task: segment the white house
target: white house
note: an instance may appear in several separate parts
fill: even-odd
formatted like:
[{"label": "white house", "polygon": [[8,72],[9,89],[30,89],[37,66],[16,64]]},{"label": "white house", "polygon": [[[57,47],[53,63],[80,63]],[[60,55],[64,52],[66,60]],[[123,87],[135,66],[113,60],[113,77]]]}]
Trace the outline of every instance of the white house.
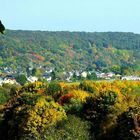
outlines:
[{"label": "white house", "polygon": [[125,76],[120,79],[122,80],[140,80],[140,77],[136,76]]},{"label": "white house", "polygon": [[52,73],[54,70],[54,68],[46,68],[45,73]]},{"label": "white house", "polygon": [[102,73],[96,72],[97,77],[100,78],[109,79],[113,77],[114,75],[115,77],[115,74],[111,72],[107,73]]},{"label": "white house", "polygon": [[87,72],[85,71],[84,70],[81,74],[82,77],[86,78],[87,76]]},{"label": "white house", "polygon": [[30,76],[26,79],[30,82],[33,83],[37,81],[38,81],[38,77],[32,76]]},{"label": "white house", "polygon": [[78,76],[80,76],[80,72],[79,71],[75,71],[75,75]]},{"label": "white house", "polygon": [[71,82],[71,77],[67,77],[66,80],[67,82]]},{"label": "white house", "polygon": [[9,79],[5,78],[2,83],[3,84],[17,84],[16,80],[14,79]]},{"label": "white house", "polygon": [[49,82],[52,80],[52,77],[50,76],[45,79]]},{"label": "white house", "polygon": [[1,78],[0,78],[0,85],[1,87],[3,83],[3,79]]},{"label": "white house", "polygon": [[74,76],[73,75],[73,72],[71,71],[69,72],[68,72],[70,77]]},{"label": "white house", "polygon": [[112,77],[115,75],[114,73],[110,72],[106,74],[108,75],[107,76],[111,78]]}]

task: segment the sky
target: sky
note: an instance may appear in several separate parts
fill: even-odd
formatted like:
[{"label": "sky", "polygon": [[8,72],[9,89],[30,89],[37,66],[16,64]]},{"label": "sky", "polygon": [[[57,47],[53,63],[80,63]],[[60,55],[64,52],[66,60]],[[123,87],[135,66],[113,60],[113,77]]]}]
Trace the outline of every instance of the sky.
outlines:
[{"label": "sky", "polygon": [[3,23],[7,29],[11,29],[16,30],[18,29],[23,30],[37,30],[58,31],[74,31],[99,32],[114,31],[129,32],[140,33],[140,0],[0,0],[0,19]]}]

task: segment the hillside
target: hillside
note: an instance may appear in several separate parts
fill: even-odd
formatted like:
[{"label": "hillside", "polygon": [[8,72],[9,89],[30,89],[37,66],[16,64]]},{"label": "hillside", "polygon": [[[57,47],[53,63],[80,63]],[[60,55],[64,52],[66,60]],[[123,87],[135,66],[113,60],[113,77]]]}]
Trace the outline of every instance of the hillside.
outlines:
[{"label": "hillside", "polygon": [[44,66],[57,68],[58,71],[61,71],[64,67],[66,70],[77,69],[105,69],[115,71],[119,73],[124,72],[129,73],[140,70],[140,35],[131,33],[113,32],[102,32],[100,33],[96,32],[92,33],[80,32],[72,32],[64,31],[60,32],[38,31],[20,31],[22,30],[15,31],[11,30],[7,30],[4,36],[0,36],[0,65],[1,69],[5,67],[9,67],[16,70],[19,69],[25,70],[28,67],[32,65],[34,67]]}]

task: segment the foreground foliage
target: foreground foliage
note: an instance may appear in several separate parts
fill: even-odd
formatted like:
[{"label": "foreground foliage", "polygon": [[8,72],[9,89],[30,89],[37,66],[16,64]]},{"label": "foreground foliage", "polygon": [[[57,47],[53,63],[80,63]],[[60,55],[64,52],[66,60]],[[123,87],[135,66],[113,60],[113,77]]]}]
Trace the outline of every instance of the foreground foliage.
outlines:
[{"label": "foreground foliage", "polygon": [[6,90],[9,85],[1,87],[1,96],[5,96],[1,99],[0,114],[1,112],[0,134],[1,140],[30,140],[34,139],[39,140],[48,140],[52,139],[64,140],[62,139],[71,140],[75,139],[82,140],[96,139],[99,140],[105,139],[124,140],[134,140],[140,139],[140,81],[124,81],[102,82],[84,81],[79,84],[69,84],[61,82],[49,83],[36,82],[19,87],[12,87]]}]

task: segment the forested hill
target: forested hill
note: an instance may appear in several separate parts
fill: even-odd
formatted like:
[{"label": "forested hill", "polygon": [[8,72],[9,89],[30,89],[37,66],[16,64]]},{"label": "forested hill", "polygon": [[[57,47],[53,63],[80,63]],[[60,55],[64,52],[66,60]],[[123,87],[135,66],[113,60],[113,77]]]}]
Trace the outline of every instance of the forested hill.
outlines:
[{"label": "forested hill", "polygon": [[0,68],[8,66],[14,69],[20,68],[25,69],[31,65],[35,67],[42,66],[46,66],[55,67],[59,70],[62,70],[64,67],[66,70],[75,69],[117,69],[117,71],[124,69],[125,71],[129,71],[140,70],[140,35],[131,33],[113,32],[99,32],[101,33],[95,32],[91,33],[81,32],[70,32],[66,31],[60,32],[38,31],[23,31],[19,30],[15,31],[11,30],[7,30],[5,34],[0,36]]}]

